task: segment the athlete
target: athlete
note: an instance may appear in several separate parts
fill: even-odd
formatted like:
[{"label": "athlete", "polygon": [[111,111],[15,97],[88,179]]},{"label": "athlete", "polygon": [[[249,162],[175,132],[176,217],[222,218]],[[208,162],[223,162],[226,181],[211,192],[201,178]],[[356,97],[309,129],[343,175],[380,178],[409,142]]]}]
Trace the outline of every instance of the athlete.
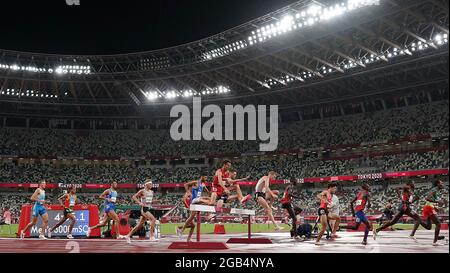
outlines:
[{"label": "athlete", "polygon": [[[204,191],[209,192],[205,184],[207,180],[207,175],[203,173],[199,180],[190,182],[185,184],[186,193],[183,199],[183,202],[186,208],[189,209],[191,204],[196,205],[210,205],[212,199],[202,196]],[[191,242],[192,235],[195,229],[195,222],[196,212],[191,211],[189,216],[185,223],[183,227],[177,227],[176,231],[177,235],[181,238],[184,231],[188,228],[190,229],[188,237],[186,242]]]},{"label": "athlete", "polygon": [[231,161],[227,160],[226,159],[223,163],[222,168],[218,169],[215,173],[215,174],[212,187],[212,192],[210,200],[210,205],[216,205],[218,200],[222,200],[221,201],[218,206],[219,207],[225,203],[227,203],[228,198],[230,193],[230,191],[226,186],[229,176],[229,170],[231,166]]},{"label": "athlete", "polygon": [[[369,192],[370,188],[368,184],[363,184],[358,194],[350,204],[351,209],[353,217],[356,217],[356,226],[347,226],[346,229],[358,230],[358,229],[362,222],[365,226],[364,236],[362,244],[367,246],[367,240],[370,229],[373,231],[373,237],[376,241],[376,233],[373,229],[373,225],[372,224],[365,215],[364,210],[366,207],[369,208],[371,207],[370,198]],[[353,205],[356,204],[356,207]]]},{"label": "athlete", "polygon": [[[320,222],[321,224],[321,228],[318,234],[315,244],[317,245],[321,245],[325,244],[320,240],[328,227],[332,232],[334,238],[336,238],[336,233],[340,223],[340,217],[336,217],[329,214],[329,207],[333,207],[332,200],[332,194],[336,193],[337,189],[337,184],[332,183],[328,185],[328,189],[322,192],[317,195],[318,199],[320,199],[320,205],[318,213]],[[335,220],[335,225],[331,228],[329,221]]]},{"label": "athlete", "polygon": [[119,218],[115,211],[115,203],[116,205],[118,195],[117,190],[118,185],[117,182],[112,182],[110,189],[105,190],[99,197],[99,198],[104,200],[104,215],[102,221],[97,225],[88,228],[87,237],[89,237],[92,230],[106,226],[109,220],[112,219],[114,223],[114,227],[116,232],[116,238],[121,239],[124,237],[119,234]]},{"label": "athlete", "polygon": [[381,231],[389,227],[394,225],[405,215],[410,217],[425,228],[428,226],[421,220],[420,216],[411,209],[411,205],[420,198],[414,194],[415,185],[413,181],[410,181],[402,188],[397,189],[397,193],[402,202],[398,208],[398,212],[392,220],[385,223],[380,227],[374,230],[374,235]]},{"label": "athlete", "polygon": [[[445,200],[442,199],[442,190],[444,189],[444,185],[442,181],[438,180],[433,183],[433,187],[426,197],[425,199],[426,203],[423,209],[422,216],[426,221],[426,229],[431,230],[433,224],[435,224],[435,234],[433,244],[433,246],[443,246],[437,241],[446,237],[439,237],[441,227],[441,223],[438,217],[438,206],[442,206],[445,204]],[[417,241],[415,237],[415,234],[420,224],[420,223],[416,222],[413,230],[410,236],[413,240]]]},{"label": "athlete", "polygon": [[[331,204],[329,208],[329,217],[334,219],[339,218],[340,220],[340,204],[339,199],[336,193],[332,193],[332,200]],[[330,220],[329,223],[331,227],[334,227],[336,223],[336,220]],[[334,238],[339,238],[339,237],[336,232],[333,234],[332,234]],[[331,229],[330,232],[332,232]]]},{"label": "athlete", "polygon": [[138,230],[148,221],[150,221],[150,241],[153,242],[158,240],[154,236],[155,229],[156,223],[156,219],[151,212],[152,205],[153,201],[154,193],[152,189],[153,188],[153,184],[152,180],[148,179],[144,183],[144,189],[141,190],[132,197],[133,201],[141,207],[141,215],[139,223],[128,233],[125,237],[128,243],[131,243],[131,236]]},{"label": "athlete", "polygon": [[42,225],[39,231],[40,235],[39,234],[39,239],[43,240],[47,239],[44,234],[45,230],[47,229],[48,223],[48,214],[46,210],[45,204],[51,203],[49,202],[51,201],[45,200],[46,194],[45,195],[46,181],[42,180],[39,184],[39,186],[31,197],[31,201],[35,203],[34,204],[32,210],[32,220],[20,233],[20,238],[23,239],[26,233],[29,229],[37,224],[38,217],[42,217]]},{"label": "athlete", "polygon": [[71,223],[69,227],[69,233],[67,236],[68,239],[73,239],[72,231],[76,223],[76,217],[75,217],[73,208],[78,202],[77,196],[76,194],[76,190],[74,186],[69,187],[69,192],[58,198],[58,200],[63,207],[64,205],[64,210],[63,212],[64,216],[54,227],[50,229],[48,233],[48,237],[51,238],[52,234],[55,230],[69,219],[71,220]]},{"label": "athlete", "polygon": [[195,213],[190,211],[190,203],[191,201],[192,192],[192,188],[196,181],[192,181],[194,182],[185,183],[184,185],[186,192],[182,199],[182,203],[186,209],[190,212],[187,220],[184,225],[176,227],[176,233],[181,239],[183,233],[185,229],[189,228],[189,232],[188,241],[189,243],[190,238],[191,238],[195,228],[194,219],[195,221]]},{"label": "athlete", "polygon": [[[226,183],[225,183],[228,190],[232,191],[236,191],[236,195],[229,196],[227,200],[227,202],[233,201],[234,200],[238,200],[241,205],[246,203],[247,202],[251,199],[251,195],[249,193],[248,195],[244,197],[241,190],[239,183],[239,182],[248,180],[250,177],[243,178],[239,179],[236,179],[237,175],[237,171],[230,171],[229,173],[229,177],[230,178],[226,179]],[[220,207],[223,205],[223,201],[221,200],[220,199],[217,206]]]},{"label": "athlete", "polygon": [[297,183],[297,179],[291,177],[290,181],[290,185],[288,185],[284,192],[283,196],[280,201],[282,205],[282,208],[285,209],[292,221],[291,237],[297,240],[300,239],[297,233],[297,218],[296,216],[302,212],[302,209],[296,206],[292,206],[292,198],[294,198],[298,199],[300,197],[297,195],[296,189]]},{"label": "athlete", "polygon": [[263,176],[258,182],[256,186],[255,200],[264,210],[269,221],[271,221],[275,227],[275,230],[279,231],[283,229],[285,229],[276,223],[273,215],[273,211],[272,209],[266,200],[266,194],[270,195],[272,199],[277,199],[278,197],[270,188],[270,182],[275,179],[277,175],[275,171],[270,171],[267,176]]}]

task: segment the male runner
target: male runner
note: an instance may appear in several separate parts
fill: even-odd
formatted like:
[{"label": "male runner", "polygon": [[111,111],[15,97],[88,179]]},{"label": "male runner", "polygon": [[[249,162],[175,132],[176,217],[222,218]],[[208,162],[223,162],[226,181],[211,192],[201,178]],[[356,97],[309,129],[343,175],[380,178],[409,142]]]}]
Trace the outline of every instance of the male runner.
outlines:
[{"label": "male runner", "polygon": [[[211,203],[211,199],[206,197],[202,197],[203,192],[208,190],[205,184],[207,180],[207,174],[202,174],[199,180],[190,182],[185,184],[186,193],[183,199],[183,202],[186,208],[189,210],[191,204],[196,204],[200,205],[201,204],[208,205]],[[190,229],[188,237],[186,242],[191,242],[192,235],[195,229],[195,222],[196,212],[192,211],[189,216],[185,223],[183,227],[177,227],[176,231],[177,235],[181,238],[183,233],[187,227]],[[190,199],[186,198],[190,197]]]},{"label": "male runner", "polygon": [[226,186],[226,183],[229,177],[229,170],[231,166],[231,161],[227,160],[226,159],[223,163],[222,168],[218,169],[215,173],[215,174],[212,187],[212,192],[210,201],[210,205],[216,205],[219,198],[221,200],[220,204],[226,203],[228,199],[230,192]]},{"label": "male runner", "polygon": [[[356,217],[356,226],[347,226],[346,229],[358,230],[358,229],[362,222],[366,226],[364,236],[362,244],[367,246],[367,240],[370,229],[373,231],[373,237],[376,241],[376,233],[373,229],[373,225],[372,224],[365,215],[364,210],[366,207],[369,208],[371,207],[370,198],[369,192],[370,188],[368,184],[363,184],[358,194],[350,204],[353,217]],[[356,207],[353,206],[356,202]]]},{"label": "male runner", "polygon": [[[176,227],[176,233],[181,239],[183,233],[186,228],[190,229],[189,233],[188,240],[190,239],[194,231],[195,227],[194,221],[195,217],[195,213],[190,211],[190,207],[192,192],[192,188],[196,181],[191,181],[193,182],[185,183],[184,186],[186,192],[181,201],[185,208],[185,209],[189,211],[189,216],[184,225]],[[187,222],[189,221],[190,223]]]},{"label": "male runner", "polygon": [[105,190],[98,198],[105,200],[104,214],[102,221],[97,225],[88,228],[87,237],[89,237],[92,230],[106,226],[110,218],[113,220],[116,233],[116,238],[121,239],[124,237],[119,234],[119,218],[115,211],[115,203],[116,205],[118,195],[117,190],[118,185],[117,182],[112,182],[110,189]]},{"label": "male runner", "polygon": [[[318,213],[321,225],[321,228],[318,234],[315,244],[318,245],[322,245],[324,244],[321,239],[328,226],[332,232],[333,236],[336,237],[336,233],[340,223],[340,217],[334,217],[329,214],[329,208],[333,206],[332,201],[332,194],[337,192],[337,184],[333,183],[328,185],[328,189],[324,191],[317,195],[320,200],[320,207]],[[336,220],[335,225],[331,228],[329,221],[332,220]]]},{"label": "male runner", "polygon": [[275,230],[279,231],[283,229],[285,229],[284,228],[278,225],[275,221],[273,214],[272,208],[271,208],[266,200],[266,194],[270,195],[273,199],[277,199],[279,197],[273,193],[269,186],[270,185],[270,181],[275,179],[277,175],[275,171],[270,171],[267,176],[263,176],[258,182],[256,186],[256,189],[255,198],[257,202],[265,211],[268,218],[273,224],[275,226]]},{"label": "male runner", "polygon": [[156,218],[152,215],[151,210],[153,201],[154,193],[152,189],[153,187],[153,183],[151,179],[147,179],[144,183],[144,188],[136,193],[132,198],[134,202],[141,206],[141,215],[139,223],[128,233],[125,237],[128,243],[131,243],[131,236],[137,231],[148,221],[150,221],[150,241],[153,242],[158,240],[154,236],[156,222]]},{"label": "male runner", "polygon": [[44,234],[45,230],[47,229],[48,223],[48,214],[44,205],[49,203],[51,201],[45,200],[46,194],[45,195],[46,181],[42,180],[39,184],[39,186],[31,197],[31,201],[35,203],[32,210],[32,220],[20,233],[20,238],[24,240],[25,233],[32,227],[37,224],[38,219],[39,215],[42,219],[42,225],[40,231],[39,239],[43,240],[47,239]]},{"label": "male runner", "polygon": [[63,212],[64,216],[54,227],[50,229],[48,233],[48,237],[50,238],[52,237],[52,233],[55,230],[65,222],[69,219],[71,220],[71,223],[69,227],[69,233],[67,236],[68,239],[73,239],[73,235],[72,234],[73,228],[76,222],[76,218],[73,212],[74,212],[73,208],[78,202],[78,200],[76,194],[76,190],[74,186],[69,187],[69,192],[58,198],[58,200],[63,207],[64,207],[64,211]]},{"label": "male runner", "polygon": [[[236,191],[237,195],[230,196],[228,197],[227,202],[233,201],[234,200],[238,200],[241,205],[245,203],[251,199],[251,195],[249,193],[248,195],[244,197],[241,190],[239,183],[239,182],[244,181],[249,179],[250,177],[243,178],[239,179],[236,179],[237,175],[237,171],[230,171],[229,174],[229,178],[227,179],[225,184],[228,190],[232,191]],[[223,200],[219,200],[217,206],[220,207],[223,205]]]},{"label": "male runner", "polygon": [[302,212],[302,209],[296,206],[292,206],[292,198],[294,198],[298,199],[300,197],[297,194],[296,188],[297,184],[297,179],[291,177],[290,181],[290,185],[288,185],[284,192],[283,196],[280,201],[282,205],[282,208],[286,210],[292,220],[292,222],[291,237],[297,240],[299,239],[299,237],[297,233],[297,218],[296,216]]},{"label": "male runner", "polygon": [[[332,201],[329,208],[329,217],[333,218],[334,219],[339,218],[340,220],[340,204],[339,199],[336,193],[332,193]],[[330,220],[329,223],[331,227],[334,227],[336,223],[336,220]],[[339,238],[339,237],[336,232],[333,234],[332,234],[334,238]]]},{"label": "male runner", "polygon": [[[398,212],[392,220],[385,223],[380,227],[374,230],[374,235],[381,231],[389,227],[395,225],[405,214],[415,220],[415,222],[421,225],[426,228],[428,226],[421,220],[420,216],[411,209],[411,205],[420,198],[414,195],[415,185],[413,181],[410,181],[402,188],[397,189],[397,193],[402,202],[398,209]],[[402,193],[399,192],[402,191]]]},{"label": "male runner", "polygon": [[[437,241],[445,238],[439,236],[441,227],[441,223],[439,219],[437,214],[438,210],[438,205],[442,206],[445,204],[445,200],[442,199],[442,190],[444,189],[444,185],[442,181],[438,180],[433,182],[433,187],[426,197],[426,203],[423,209],[422,216],[427,221],[425,229],[431,230],[433,224],[435,224],[435,234],[433,244],[433,246],[443,246]],[[417,241],[415,237],[415,234],[420,224],[420,223],[416,222],[413,230],[410,236],[413,240]]]}]

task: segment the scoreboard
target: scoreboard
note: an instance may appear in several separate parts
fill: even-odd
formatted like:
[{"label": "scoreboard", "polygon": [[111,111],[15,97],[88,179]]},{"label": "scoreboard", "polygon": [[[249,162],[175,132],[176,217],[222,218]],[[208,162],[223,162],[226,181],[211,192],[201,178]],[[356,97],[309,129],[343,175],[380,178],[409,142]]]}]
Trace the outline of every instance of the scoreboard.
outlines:
[{"label": "scoreboard", "polygon": [[[87,233],[89,225],[90,214],[89,210],[77,210],[73,212],[77,220],[73,230],[72,235],[77,236],[85,236]],[[46,210],[49,216],[49,220],[48,227],[49,229],[57,224],[60,220],[64,218],[63,210]],[[55,230],[52,234],[52,236],[67,236],[69,233],[69,227],[71,222],[69,218],[67,221]],[[42,218],[39,217],[37,225],[36,225],[31,228],[30,237],[38,237],[39,235],[42,223]],[[43,233],[47,235],[47,232]]]},{"label": "scoreboard", "polygon": [[[76,205],[74,208],[74,215],[77,221],[73,229],[73,236],[86,236],[89,226],[93,226],[99,223],[100,220],[99,215],[99,210],[97,205],[88,204],[86,205]],[[65,209],[60,205],[46,205],[46,208],[49,218],[48,228],[55,226],[64,216],[63,210]],[[22,205],[19,227],[19,232],[25,228],[32,219],[32,209],[33,205],[29,204]],[[68,220],[52,233],[52,236],[59,237],[66,237],[69,233],[69,227],[72,221]],[[42,223],[41,217],[38,217],[38,221],[36,225],[32,227],[25,233],[25,237],[37,237],[39,236]],[[91,237],[100,237],[100,229],[92,230]],[[47,236],[47,230],[43,233]]]}]

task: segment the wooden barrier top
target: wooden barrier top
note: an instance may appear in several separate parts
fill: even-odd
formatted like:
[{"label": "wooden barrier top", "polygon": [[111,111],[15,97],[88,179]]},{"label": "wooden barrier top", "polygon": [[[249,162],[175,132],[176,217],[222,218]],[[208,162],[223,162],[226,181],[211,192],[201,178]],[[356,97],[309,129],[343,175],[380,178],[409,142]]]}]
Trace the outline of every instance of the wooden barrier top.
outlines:
[{"label": "wooden barrier top", "polygon": [[221,213],[219,212],[226,213],[240,215],[249,215],[253,216],[256,215],[256,211],[254,210],[241,209],[233,208],[225,208],[215,209],[217,208],[213,206],[199,205],[191,205],[190,208],[191,211],[200,212]]}]

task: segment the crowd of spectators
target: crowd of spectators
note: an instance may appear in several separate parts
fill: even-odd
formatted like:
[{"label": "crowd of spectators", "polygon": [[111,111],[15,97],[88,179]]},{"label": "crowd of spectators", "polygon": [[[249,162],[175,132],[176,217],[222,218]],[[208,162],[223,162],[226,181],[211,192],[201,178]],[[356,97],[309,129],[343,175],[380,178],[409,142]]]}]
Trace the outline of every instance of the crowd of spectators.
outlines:
[{"label": "crowd of spectators", "polygon": [[[116,158],[129,157],[174,156],[216,154],[221,153],[230,154],[238,154],[259,151],[259,141],[173,141],[168,130],[96,130],[88,131],[35,129],[14,129],[2,128],[0,132],[0,155],[31,157],[53,156],[66,157],[112,157]],[[326,147],[339,144],[348,144],[393,139],[413,135],[435,133],[448,133],[449,123],[448,101],[440,102],[347,116],[303,121],[289,124],[280,124],[278,150],[289,150],[303,148]]]},{"label": "crowd of spectators", "polygon": [[[434,151],[422,153],[413,153],[374,157],[375,158],[363,157],[346,160],[327,160],[314,156],[303,158],[296,156],[283,156],[264,158],[237,159],[233,163],[233,167],[241,178],[249,176],[254,181],[267,174],[270,169],[279,172],[279,179],[334,176],[339,175],[354,175],[366,173],[369,166],[370,173],[449,168],[449,157],[448,150],[444,151]],[[119,183],[138,184],[144,182],[146,178],[151,178],[158,183],[182,183],[197,179],[202,171],[206,171],[213,175],[216,165],[203,168],[191,167],[168,168],[164,166],[154,167],[136,166],[132,164],[124,165],[86,164],[82,163],[78,165],[59,165],[35,163],[19,164],[11,162],[0,164],[0,183],[35,183],[43,178],[52,183],[81,184],[107,184],[115,181]]]}]

